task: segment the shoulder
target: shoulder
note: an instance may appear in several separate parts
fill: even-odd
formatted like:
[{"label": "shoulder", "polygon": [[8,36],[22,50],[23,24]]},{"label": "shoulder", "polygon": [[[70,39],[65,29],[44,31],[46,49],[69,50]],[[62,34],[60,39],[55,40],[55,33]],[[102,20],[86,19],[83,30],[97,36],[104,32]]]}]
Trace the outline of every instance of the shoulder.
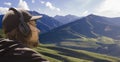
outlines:
[{"label": "shoulder", "polygon": [[11,47],[15,44],[17,44],[15,41],[7,39],[0,39],[0,49],[3,49],[9,47],[9,49],[11,45]]},{"label": "shoulder", "polygon": [[3,45],[10,44],[8,46],[12,44],[15,44],[16,42],[12,40],[0,38],[0,45],[5,46]]},{"label": "shoulder", "polygon": [[36,51],[32,49],[27,47],[20,43],[12,40],[6,39],[1,39],[0,42],[0,57],[2,57],[6,59],[11,60],[14,62],[18,60],[22,62],[25,60],[23,59],[26,59],[25,62],[50,62],[45,59],[41,57],[43,56],[37,52]]},{"label": "shoulder", "polygon": [[0,49],[3,49],[12,48],[19,45],[19,43],[15,42],[17,41],[6,39],[0,39]]},{"label": "shoulder", "polygon": [[0,39],[0,56],[2,56],[10,52],[11,51],[12,51],[16,48],[20,46],[18,43],[12,40],[6,39]]},{"label": "shoulder", "polygon": [[16,53],[15,51],[14,55],[17,56],[22,57],[24,59],[25,58],[29,60],[29,61],[38,62],[36,61],[41,62],[50,62],[48,61],[42,57],[42,55],[34,50],[26,47],[23,48],[15,48]]}]

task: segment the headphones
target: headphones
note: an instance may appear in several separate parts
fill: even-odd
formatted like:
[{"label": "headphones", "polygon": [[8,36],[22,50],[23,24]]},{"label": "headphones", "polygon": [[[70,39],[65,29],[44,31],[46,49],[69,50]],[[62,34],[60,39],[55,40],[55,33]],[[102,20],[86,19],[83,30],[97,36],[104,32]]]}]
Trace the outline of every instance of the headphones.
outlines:
[{"label": "headphones", "polygon": [[22,15],[21,11],[17,10],[14,8],[9,8],[9,10],[11,10],[18,14],[20,23],[18,26],[19,31],[20,29],[21,34],[25,35],[23,36],[29,36],[27,35],[31,34],[31,30],[29,26],[24,20],[23,13]]}]

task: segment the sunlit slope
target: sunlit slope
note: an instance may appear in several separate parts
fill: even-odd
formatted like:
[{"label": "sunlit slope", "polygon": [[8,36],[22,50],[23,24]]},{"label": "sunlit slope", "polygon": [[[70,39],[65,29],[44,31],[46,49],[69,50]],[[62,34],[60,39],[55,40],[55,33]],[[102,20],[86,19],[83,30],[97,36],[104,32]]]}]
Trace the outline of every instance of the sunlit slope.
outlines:
[{"label": "sunlit slope", "polygon": [[43,55],[43,57],[44,57],[51,61],[52,62],[119,62],[120,61],[119,58],[117,58],[105,55],[94,53],[82,50],[78,50],[70,49],[62,47],[50,46],[41,45],[38,47],[34,49]]}]

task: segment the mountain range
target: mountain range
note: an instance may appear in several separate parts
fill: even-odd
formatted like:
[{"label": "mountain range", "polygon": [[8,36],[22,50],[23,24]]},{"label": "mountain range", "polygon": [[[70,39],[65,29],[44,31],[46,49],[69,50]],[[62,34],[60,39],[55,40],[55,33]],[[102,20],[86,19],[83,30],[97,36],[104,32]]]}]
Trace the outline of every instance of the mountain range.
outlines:
[{"label": "mountain range", "polygon": [[[99,36],[105,36],[115,39],[120,39],[119,34],[120,36],[120,26],[116,25],[117,22],[115,20],[114,24],[113,21],[107,19],[110,19],[106,17],[97,16],[92,14],[90,15],[89,15],[80,19],[76,20],[75,21],[61,26],[48,32],[48,33],[43,34],[43,36],[49,36],[45,38],[49,38],[48,37],[52,39],[53,37],[53,41],[55,37],[59,37],[61,38],[60,36],[62,36],[62,38],[67,38],[71,37],[69,38],[74,38],[78,37],[78,38],[82,36],[93,38],[95,38]],[[53,34],[58,34],[56,35]],[[114,19],[116,19],[115,17]],[[50,36],[52,37],[49,37]]]},{"label": "mountain range", "polygon": [[119,38],[120,34],[120,26],[116,24],[118,23],[116,21],[120,22],[118,20],[118,19],[120,20],[119,18],[111,18],[99,16],[92,14],[89,15],[80,19],[74,21],[70,23],[63,25],[48,32],[44,34],[42,34],[40,35],[40,39],[41,43],[48,44],[54,44],[58,46],[71,48],[76,49],[80,49],[81,51],[81,49],[94,52],[99,53],[115,56],[120,57],[119,53],[117,52],[120,52],[119,47],[120,49],[120,41],[119,43],[120,36]]},{"label": "mountain range", "polygon": [[69,14],[65,16],[63,16],[57,15],[53,18],[64,24],[66,24],[74,21],[81,18],[82,17],[80,17],[73,15]]}]

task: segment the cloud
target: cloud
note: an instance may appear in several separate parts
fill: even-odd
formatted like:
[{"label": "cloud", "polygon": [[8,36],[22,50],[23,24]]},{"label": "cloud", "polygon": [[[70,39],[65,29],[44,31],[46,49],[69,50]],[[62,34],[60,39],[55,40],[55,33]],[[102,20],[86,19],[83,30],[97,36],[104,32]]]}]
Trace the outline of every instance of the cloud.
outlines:
[{"label": "cloud", "polygon": [[105,0],[100,6],[100,7],[95,10],[95,12],[96,14],[110,17],[116,17],[120,16],[120,7],[119,9],[120,3],[119,5],[120,0]]},{"label": "cloud", "polygon": [[28,4],[25,2],[27,1],[19,0],[18,7],[19,8],[25,9],[26,10],[30,10]]},{"label": "cloud", "polygon": [[47,5],[45,6],[52,10],[62,11],[59,9],[61,8],[58,8],[52,5],[52,3],[48,2],[47,1],[45,5]]},{"label": "cloud", "polygon": [[108,0],[110,1],[106,0],[105,0],[103,4],[101,6],[99,11],[104,11],[108,10],[115,11],[120,11],[120,8],[117,7],[120,6],[119,1],[120,3],[120,0]]},{"label": "cloud", "polygon": [[60,8],[56,8],[57,11],[61,11]]},{"label": "cloud", "polygon": [[[26,2],[27,1],[21,0],[19,0],[18,7],[17,9],[20,8],[27,10],[29,10],[29,8]],[[5,14],[7,12],[9,8],[7,7],[0,7],[0,14]],[[9,2],[4,2],[4,5],[11,6],[13,5]]]},{"label": "cloud", "polygon": [[53,10],[56,8],[49,2],[48,3],[47,1],[46,6]]},{"label": "cloud", "polygon": [[40,11],[41,11],[41,9],[37,9]]},{"label": "cloud", "polygon": [[5,7],[0,7],[0,14],[5,14],[7,12],[9,8]]},{"label": "cloud", "polygon": [[85,11],[80,15],[85,16],[89,14],[89,12],[87,11]]},{"label": "cloud", "polygon": [[42,4],[46,3],[44,1],[40,1],[41,5]]},{"label": "cloud", "polygon": [[119,12],[108,10],[100,12],[98,12],[94,13],[94,14],[103,16],[112,17],[120,17],[120,12]]},{"label": "cloud", "polygon": [[35,3],[35,0],[32,0],[32,3]]},{"label": "cloud", "polygon": [[13,5],[9,2],[4,2],[4,5],[10,6]]}]

